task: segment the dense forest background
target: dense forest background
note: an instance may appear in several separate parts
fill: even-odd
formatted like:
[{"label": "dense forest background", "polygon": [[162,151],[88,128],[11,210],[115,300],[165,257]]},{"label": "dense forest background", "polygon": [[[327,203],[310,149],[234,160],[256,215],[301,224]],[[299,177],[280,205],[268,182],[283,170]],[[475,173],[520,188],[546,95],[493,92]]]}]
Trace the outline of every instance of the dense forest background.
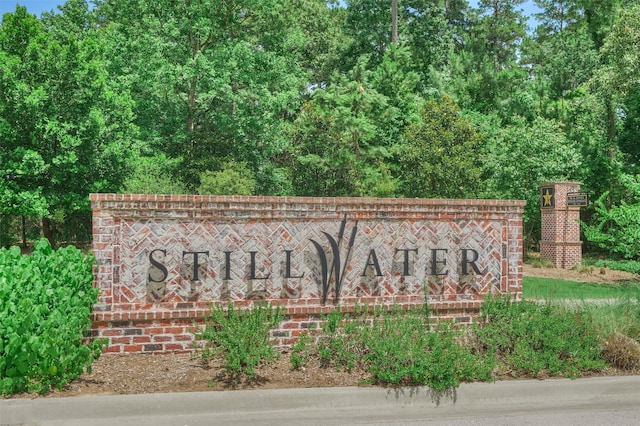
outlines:
[{"label": "dense forest background", "polygon": [[58,242],[89,241],[91,234],[90,192],[238,194],[325,196],[488,198],[526,199],[526,246],[533,249],[539,236],[539,183],[557,180],[579,181],[595,202],[584,211],[585,235],[592,244],[620,257],[640,259],[640,0],[534,0],[542,12],[535,17],[536,28],[530,28],[520,6],[525,0],[479,0],[473,9],[466,0],[206,0],[68,0],[56,14],[31,15],[23,6],[3,16],[0,28],[0,244],[23,243],[41,235]]}]

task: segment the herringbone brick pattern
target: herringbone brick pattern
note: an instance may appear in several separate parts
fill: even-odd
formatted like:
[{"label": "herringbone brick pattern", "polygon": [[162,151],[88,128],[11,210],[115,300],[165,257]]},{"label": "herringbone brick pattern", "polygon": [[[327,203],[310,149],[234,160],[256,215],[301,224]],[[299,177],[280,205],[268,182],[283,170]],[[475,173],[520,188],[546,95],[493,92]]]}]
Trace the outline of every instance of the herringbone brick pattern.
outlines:
[{"label": "herringbone brick pattern", "polygon": [[[319,254],[312,241],[318,242],[326,253],[328,269],[334,272],[328,283],[330,299],[336,299],[336,274],[341,280],[341,297],[388,296],[399,294],[422,295],[424,283],[428,283],[428,293],[435,301],[449,295],[486,293],[492,285],[494,291],[506,291],[504,277],[508,273],[502,268],[503,248],[509,243],[503,239],[504,222],[467,220],[456,222],[442,220],[432,221],[410,220],[381,222],[347,220],[345,230],[339,241],[340,221],[292,221],[274,222],[244,221],[225,222],[152,219],[121,221],[120,280],[114,287],[114,303],[143,303],[148,302],[241,300],[249,298],[271,299],[290,298],[322,298],[322,267]],[[338,243],[340,265],[337,274],[332,249],[325,232]],[[155,250],[154,259],[166,267],[166,275],[149,261],[149,256]],[[463,271],[463,250],[467,250],[467,272]],[[469,262],[475,258],[477,272]],[[355,235],[351,248],[349,242],[351,234]]]},{"label": "herringbone brick pattern", "polygon": [[[508,293],[515,298],[521,297],[522,263],[522,215],[524,201],[326,198],[183,196],[92,194],[91,198],[94,211],[94,254],[96,258],[96,285],[100,290],[99,302],[94,309],[94,335],[110,339],[109,352],[162,352],[189,349],[192,340],[187,329],[193,323],[199,323],[211,303],[232,301],[240,306],[247,306],[260,299],[285,306],[287,318],[277,333],[280,344],[290,344],[312,319],[329,312],[337,305],[349,311],[362,304],[410,307],[420,306],[427,299],[434,313],[464,323],[470,322],[480,306],[482,296],[488,293]],[[173,329],[181,331],[174,335],[166,334]]]}]

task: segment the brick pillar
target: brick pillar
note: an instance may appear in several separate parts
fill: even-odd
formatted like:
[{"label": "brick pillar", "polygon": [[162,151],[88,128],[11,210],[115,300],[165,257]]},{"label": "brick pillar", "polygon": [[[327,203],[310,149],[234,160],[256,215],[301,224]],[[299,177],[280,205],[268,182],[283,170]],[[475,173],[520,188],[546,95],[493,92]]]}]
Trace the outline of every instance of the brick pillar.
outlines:
[{"label": "brick pillar", "polygon": [[549,182],[540,184],[540,201],[542,221],[540,247],[540,257],[552,261],[555,267],[559,268],[568,269],[580,264],[582,260],[582,243],[580,239],[580,228],[579,224],[580,214],[580,206],[572,206],[567,203],[568,194],[580,192],[580,182]]}]

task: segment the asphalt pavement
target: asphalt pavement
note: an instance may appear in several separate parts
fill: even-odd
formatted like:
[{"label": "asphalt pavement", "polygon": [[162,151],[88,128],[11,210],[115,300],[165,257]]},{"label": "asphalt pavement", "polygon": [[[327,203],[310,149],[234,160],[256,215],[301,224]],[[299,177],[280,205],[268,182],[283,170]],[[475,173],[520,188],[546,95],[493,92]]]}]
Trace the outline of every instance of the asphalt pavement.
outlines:
[{"label": "asphalt pavement", "polygon": [[0,400],[0,425],[66,425],[122,425],[187,426],[210,425],[350,425],[358,424],[411,425],[427,424],[448,425],[596,425],[640,425],[640,376],[620,376],[590,378],[571,380],[566,379],[526,380],[463,384],[455,391],[443,395],[435,393],[424,387],[389,388],[369,387],[285,389],[277,390],[221,391],[183,393],[58,397],[21,398]]}]

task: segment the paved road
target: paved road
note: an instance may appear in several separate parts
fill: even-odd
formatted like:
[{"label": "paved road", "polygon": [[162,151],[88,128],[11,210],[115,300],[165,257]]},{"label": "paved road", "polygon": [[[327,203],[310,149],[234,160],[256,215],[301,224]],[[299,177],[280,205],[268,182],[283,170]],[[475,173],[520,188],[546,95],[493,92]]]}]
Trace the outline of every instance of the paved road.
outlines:
[{"label": "paved road", "polygon": [[425,388],[404,388],[399,390],[376,388],[316,388],[300,389],[186,393],[0,400],[0,425],[119,425],[181,426],[218,425],[413,425],[426,424],[449,425],[640,425],[640,376],[627,376],[569,380],[561,379],[464,384],[454,393],[437,398]]}]

